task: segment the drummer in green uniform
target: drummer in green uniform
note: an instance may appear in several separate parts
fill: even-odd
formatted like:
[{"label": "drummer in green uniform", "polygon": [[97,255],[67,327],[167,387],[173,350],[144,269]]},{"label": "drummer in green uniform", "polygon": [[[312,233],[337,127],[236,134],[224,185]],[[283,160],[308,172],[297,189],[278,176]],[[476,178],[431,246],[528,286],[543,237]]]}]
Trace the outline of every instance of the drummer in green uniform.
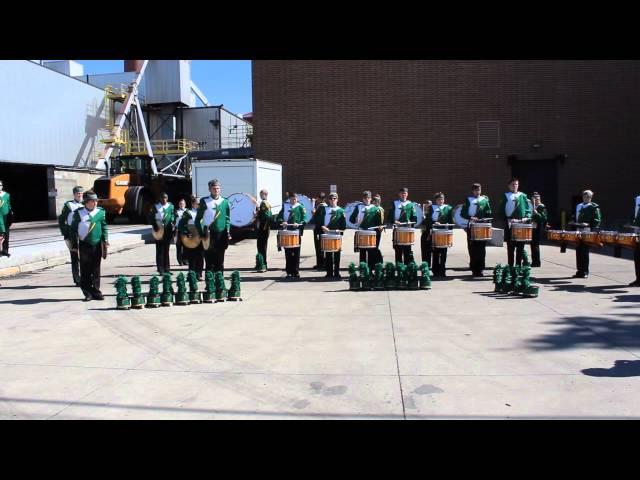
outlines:
[{"label": "drummer in green uniform", "polygon": [[[70,245],[70,227],[72,223],[74,213],[77,209],[82,207],[83,194],[84,190],[82,186],[77,186],[73,188],[73,200],[66,201],[58,219],[59,229],[65,241]],[[79,257],[77,251],[70,250],[72,275],[75,285],[79,287],[81,281],[79,267]]]},{"label": "drummer in green uniform", "polygon": [[289,194],[289,201],[290,207],[287,212],[285,222],[285,208],[281,209],[277,217],[276,221],[283,229],[292,230],[298,230],[300,238],[300,246],[293,248],[286,248],[285,253],[287,280],[300,277],[299,273],[300,251],[305,222],[306,210],[302,204],[298,202],[297,194],[294,191]]},{"label": "drummer in green uniform", "polygon": [[352,224],[356,224],[360,230],[376,230],[376,248],[365,248],[359,249],[359,261],[368,263],[370,269],[373,270],[377,259],[377,251],[379,243],[379,233],[382,229],[383,221],[382,212],[382,208],[372,203],[372,195],[371,191],[365,190],[362,194],[362,204],[357,205],[354,209],[349,219]]},{"label": "drummer in green uniform", "polygon": [[482,277],[485,266],[486,250],[486,241],[476,241],[471,239],[471,224],[481,219],[490,218],[492,214],[489,197],[481,194],[482,188],[480,183],[474,183],[472,186],[472,195],[466,198],[461,211],[460,216],[469,221],[467,228],[468,249],[470,257],[470,268],[474,277]]},{"label": "drummer in green uniform", "polygon": [[105,211],[97,206],[98,196],[90,190],[83,194],[84,206],[74,211],[72,223],[68,231],[72,246],[72,251],[79,252],[81,284],[81,288],[85,296],[85,301],[96,300],[105,300],[100,290],[100,273],[101,261],[109,244]]},{"label": "drummer in green uniform", "polygon": [[[345,210],[337,205],[338,199],[338,194],[333,192],[328,195],[328,205],[319,207],[314,215],[315,225],[320,225],[323,234],[332,233],[338,229],[340,235],[343,235],[343,232],[346,228]],[[340,266],[341,251],[336,252],[323,252],[326,269],[326,273],[325,277],[330,278],[341,278],[340,271]]]},{"label": "drummer in green uniform", "polygon": [[[404,187],[398,191],[398,199],[392,203],[389,213],[389,223],[393,226],[398,227],[408,223],[414,225],[417,223],[417,215],[415,205],[412,201],[408,200],[408,188]],[[411,245],[394,245],[396,263],[403,263],[407,265],[414,260],[414,256]]]},{"label": "drummer in green uniform", "polygon": [[531,216],[531,212],[527,196],[524,192],[519,191],[519,180],[514,177],[509,181],[508,186],[509,191],[504,193],[498,208],[499,215],[505,219],[504,239],[507,243],[508,263],[509,266],[514,266],[514,250],[515,252],[515,264],[521,265],[523,260],[524,242],[513,240],[512,227],[512,221],[516,220],[521,221],[527,221]]},{"label": "drummer in green uniform", "polygon": [[445,203],[445,196],[441,191],[434,195],[432,204],[428,206],[423,224],[425,228],[422,235],[429,234],[426,248],[432,251],[433,264],[429,266],[433,272],[434,277],[446,277],[446,261],[448,248],[434,248],[431,233],[431,229],[447,229],[451,227],[445,224],[453,224],[453,207]]},{"label": "drummer in green uniform", "polygon": [[[589,231],[598,229],[601,222],[601,214],[599,206],[591,201],[594,195],[590,189],[583,191],[583,203],[578,204],[576,208],[576,225],[578,230],[583,231]],[[589,258],[590,246],[582,242],[578,242],[576,249],[576,259],[577,271],[573,278],[588,278],[589,270]]]}]

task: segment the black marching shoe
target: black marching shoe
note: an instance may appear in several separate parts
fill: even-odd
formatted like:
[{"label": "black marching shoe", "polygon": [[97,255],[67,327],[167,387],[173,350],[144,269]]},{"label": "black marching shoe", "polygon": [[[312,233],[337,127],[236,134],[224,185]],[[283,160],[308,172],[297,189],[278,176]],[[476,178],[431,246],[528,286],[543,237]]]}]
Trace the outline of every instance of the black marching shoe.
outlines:
[{"label": "black marching shoe", "polygon": [[337,273],[333,275],[333,278],[337,279],[341,279],[342,277],[340,273]]},{"label": "black marching shoe", "polygon": [[588,275],[581,272],[577,272],[570,278],[588,278]]},{"label": "black marching shoe", "polygon": [[85,293],[85,296],[83,301],[86,302],[93,300],[93,298],[91,294],[89,293]]},{"label": "black marching shoe", "polygon": [[639,287],[640,285],[640,279],[636,279],[636,280],[632,282],[627,286],[635,287]]},{"label": "black marching shoe", "polygon": [[100,291],[97,291],[93,293],[92,296],[95,300],[99,300],[100,301],[104,300],[104,296],[103,295]]}]

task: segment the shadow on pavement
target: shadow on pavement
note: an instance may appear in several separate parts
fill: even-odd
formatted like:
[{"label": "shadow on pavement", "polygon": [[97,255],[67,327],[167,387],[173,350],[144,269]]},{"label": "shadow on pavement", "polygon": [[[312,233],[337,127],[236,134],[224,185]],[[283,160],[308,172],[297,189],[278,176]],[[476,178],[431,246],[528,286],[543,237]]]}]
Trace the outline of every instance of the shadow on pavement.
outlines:
[{"label": "shadow on pavement", "polygon": [[637,313],[623,313],[613,317],[577,316],[559,318],[547,324],[559,327],[554,331],[532,339],[527,342],[530,349],[538,351],[561,350],[576,348],[640,348],[640,326]]},{"label": "shadow on pavement", "polygon": [[640,360],[616,360],[614,366],[608,369],[602,368],[595,368],[585,369],[581,371],[584,375],[598,377],[627,377],[640,376]]}]

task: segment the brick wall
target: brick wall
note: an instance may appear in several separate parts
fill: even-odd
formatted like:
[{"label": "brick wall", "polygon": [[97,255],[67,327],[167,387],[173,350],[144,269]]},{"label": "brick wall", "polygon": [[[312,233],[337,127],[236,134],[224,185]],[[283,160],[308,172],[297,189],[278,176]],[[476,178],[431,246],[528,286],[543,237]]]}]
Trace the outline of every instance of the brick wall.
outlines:
[{"label": "brick wall", "polygon": [[[572,210],[572,197],[588,187],[596,192],[595,202],[602,204],[605,222],[615,226],[631,217],[634,197],[640,193],[640,95],[640,61],[253,61],[254,144],[258,158],[283,164],[285,189],[309,195],[337,183],[341,205],[358,199],[363,188],[381,193],[385,206],[393,199],[399,186],[408,186],[411,200],[422,202],[441,189],[451,204],[462,203],[472,182],[479,181],[496,206],[512,170],[507,160],[510,154],[533,161],[567,154],[567,160],[558,165],[558,209]],[[500,147],[478,148],[477,121],[500,121]],[[538,150],[531,148],[535,142],[543,142]],[[524,180],[521,189],[530,193]]]}]

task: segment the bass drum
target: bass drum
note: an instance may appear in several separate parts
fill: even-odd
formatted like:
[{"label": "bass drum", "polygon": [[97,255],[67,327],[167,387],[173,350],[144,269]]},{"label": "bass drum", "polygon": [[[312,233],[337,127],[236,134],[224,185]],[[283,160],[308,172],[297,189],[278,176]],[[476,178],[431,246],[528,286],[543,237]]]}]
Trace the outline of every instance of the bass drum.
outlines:
[{"label": "bass drum", "polygon": [[[302,204],[306,210],[305,221],[307,224],[311,220],[313,211],[313,204],[312,200],[308,197],[302,194],[297,193],[298,202]],[[288,217],[288,211],[290,207],[290,202],[289,204],[288,198],[283,204],[282,208],[284,209],[283,217],[286,221]]]},{"label": "bass drum", "polygon": [[424,218],[424,212],[421,204],[414,202],[414,204],[416,211],[417,221],[414,227],[419,227],[423,222]]},{"label": "bass drum", "polygon": [[349,220],[354,210],[360,205],[362,205],[362,202],[358,201],[357,202],[353,202],[346,205],[345,208],[346,223],[348,228],[356,229],[358,228],[357,224],[351,223],[350,220]]},{"label": "bass drum", "polygon": [[462,228],[467,228],[469,223],[470,222],[466,219],[465,219],[460,215],[462,210],[463,205],[459,204],[454,208],[453,213],[453,219],[455,224]]},{"label": "bass drum", "polygon": [[255,218],[255,213],[257,204],[257,200],[251,195],[244,193],[233,193],[227,197],[230,208],[230,222],[232,226],[239,228],[246,227],[252,224]]}]

